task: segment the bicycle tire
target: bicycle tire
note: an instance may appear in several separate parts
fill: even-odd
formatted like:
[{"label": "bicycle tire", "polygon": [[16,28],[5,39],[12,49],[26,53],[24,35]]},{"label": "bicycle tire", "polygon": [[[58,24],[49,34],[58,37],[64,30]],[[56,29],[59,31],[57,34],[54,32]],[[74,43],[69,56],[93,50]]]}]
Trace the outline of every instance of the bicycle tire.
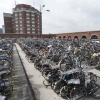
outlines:
[{"label": "bicycle tire", "polygon": [[76,89],[74,88],[72,88],[70,92],[70,100],[74,100],[73,97],[75,95],[72,95],[76,93]]},{"label": "bicycle tire", "polygon": [[51,86],[51,84],[45,84],[45,81],[47,82],[47,80],[45,80],[43,81],[43,85],[47,88],[49,86]]},{"label": "bicycle tire", "polygon": [[55,93],[59,94],[60,92],[61,87],[62,89],[62,82],[61,84],[59,80],[54,86],[54,89],[53,89]]},{"label": "bicycle tire", "polygon": [[2,90],[1,94],[7,96],[11,94],[13,90],[13,86],[11,85],[6,87],[1,87],[4,88],[0,90]]},{"label": "bicycle tire", "polygon": [[[51,70],[45,69],[42,71],[42,76],[45,78],[48,74],[50,71]],[[48,73],[47,74],[47,72],[48,72]]]},{"label": "bicycle tire", "polygon": [[69,88],[68,86],[67,90],[65,90],[65,86],[63,86],[60,90],[60,94],[62,98],[66,98],[68,94],[67,92],[69,92],[68,89]]}]

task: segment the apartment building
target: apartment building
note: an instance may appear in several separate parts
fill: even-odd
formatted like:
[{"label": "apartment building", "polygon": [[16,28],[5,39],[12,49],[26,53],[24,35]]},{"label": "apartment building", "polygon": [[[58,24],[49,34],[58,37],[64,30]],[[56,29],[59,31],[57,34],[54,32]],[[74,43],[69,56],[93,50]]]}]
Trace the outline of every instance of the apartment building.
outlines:
[{"label": "apartment building", "polygon": [[[13,7],[12,21],[13,33],[20,34],[42,34],[42,25],[41,16],[41,12],[36,9],[30,5],[22,4],[18,4],[14,9]],[[4,20],[5,26],[8,26],[6,24],[8,23],[5,23],[5,18]],[[6,31],[4,32],[8,33],[8,31]],[[7,27],[5,27],[5,30],[6,30]]]},{"label": "apartment building", "polygon": [[5,33],[14,33],[13,28],[13,15],[9,13],[3,13],[4,19],[4,21]]}]

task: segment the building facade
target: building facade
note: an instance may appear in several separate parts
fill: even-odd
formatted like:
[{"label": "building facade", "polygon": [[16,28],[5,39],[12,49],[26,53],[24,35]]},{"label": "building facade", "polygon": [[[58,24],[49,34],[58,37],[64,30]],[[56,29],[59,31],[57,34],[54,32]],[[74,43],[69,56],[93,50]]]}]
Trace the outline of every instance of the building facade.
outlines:
[{"label": "building facade", "polygon": [[14,33],[13,28],[13,15],[9,13],[3,13],[4,19],[4,21],[5,33]]},{"label": "building facade", "polygon": [[75,39],[73,38],[83,39],[81,38],[90,39],[100,39],[100,31],[88,31],[86,32],[80,32],[66,33],[60,33],[56,34],[56,37],[61,38],[66,38],[69,39],[67,38]]},{"label": "building facade", "polygon": [[[14,9],[13,7],[12,22],[13,32],[11,32],[9,33],[24,34],[42,34],[42,25],[41,16],[41,12],[36,9],[30,5],[22,4],[18,4]],[[5,27],[6,25],[7,26],[8,23],[5,23],[5,19],[4,18]],[[6,27],[5,28],[5,32],[8,33],[8,31],[6,31],[7,29],[7,27]]]}]

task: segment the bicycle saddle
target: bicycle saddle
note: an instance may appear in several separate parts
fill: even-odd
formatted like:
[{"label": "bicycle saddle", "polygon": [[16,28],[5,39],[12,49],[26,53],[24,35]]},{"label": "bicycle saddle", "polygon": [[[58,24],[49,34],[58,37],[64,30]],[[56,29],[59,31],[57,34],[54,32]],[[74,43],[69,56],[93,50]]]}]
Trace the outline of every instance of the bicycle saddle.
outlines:
[{"label": "bicycle saddle", "polygon": [[66,54],[70,54],[70,52],[66,52]]}]

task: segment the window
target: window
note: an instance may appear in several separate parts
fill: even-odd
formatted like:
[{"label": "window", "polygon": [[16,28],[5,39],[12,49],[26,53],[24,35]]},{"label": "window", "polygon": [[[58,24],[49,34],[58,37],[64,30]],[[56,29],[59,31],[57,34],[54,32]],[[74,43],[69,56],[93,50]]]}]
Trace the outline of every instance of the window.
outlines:
[{"label": "window", "polygon": [[30,30],[30,28],[27,28],[27,30]]},{"label": "window", "polygon": [[30,31],[27,31],[27,33],[30,33]]},{"label": "window", "polygon": [[32,32],[34,30],[35,32],[35,28],[32,28]]},{"label": "window", "polygon": [[20,31],[16,31],[17,35],[19,32]]},{"label": "window", "polygon": [[31,14],[27,13],[26,12],[26,16],[29,16]]},{"label": "window", "polygon": [[18,17],[15,17],[15,20],[18,20]]},{"label": "window", "polygon": [[36,16],[33,14],[31,14],[31,16]]},{"label": "window", "polygon": [[18,24],[16,24],[16,27],[18,27]]},{"label": "window", "polygon": [[31,23],[35,23],[33,20]]},{"label": "window", "polygon": [[35,31],[32,31],[32,34],[35,34]]},{"label": "window", "polygon": [[26,10],[29,10],[29,8],[26,8]]},{"label": "window", "polygon": [[30,19],[31,18],[27,16],[26,19]]},{"label": "window", "polygon": [[25,10],[26,12],[30,12],[30,10]]},{"label": "window", "polygon": [[19,30],[17,27],[16,30]]},{"label": "window", "polygon": [[19,19],[22,19],[22,17],[19,17]]},{"label": "window", "polygon": [[31,11],[31,9],[30,8],[26,8],[26,11]]},{"label": "window", "polygon": [[31,11],[33,13],[36,11]]},{"label": "window", "polygon": [[35,27],[34,23],[33,25],[32,23],[32,27]]},{"label": "window", "polygon": [[20,31],[21,34],[23,34],[23,31]]},{"label": "window", "polygon": [[15,12],[15,16],[18,16],[17,12],[16,14]]},{"label": "window", "polygon": [[20,31],[21,35],[23,32],[24,31]]},{"label": "window", "polygon": [[26,21],[26,23],[30,23],[30,21]]},{"label": "window", "polygon": [[27,24],[27,27],[30,27],[30,24]]},{"label": "window", "polygon": [[22,27],[22,24],[20,24],[20,27]]},{"label": "window", "polygon": [[18,21],[15,21],[15,23],[18,23]]},{"label": "window", "polygon": [[38,18],[39,20],[39,15]]},{"label": "window", "polygon": [[22,11],[25,11],[27,9],[25,8],[21,8]]},{"label": "window", "polygon": [[22,16],[22,14],[23,13],[19,12],[19,16]]},{"label": "window", "polygon": [[22,28],[19,29],[22,30]]},{"label": "window", "polygon": [[33,20],[36,18],[31,18]]},{"label": "window", "polygon": [[19,21],[20,25],[22,22],[23,21]]}]

